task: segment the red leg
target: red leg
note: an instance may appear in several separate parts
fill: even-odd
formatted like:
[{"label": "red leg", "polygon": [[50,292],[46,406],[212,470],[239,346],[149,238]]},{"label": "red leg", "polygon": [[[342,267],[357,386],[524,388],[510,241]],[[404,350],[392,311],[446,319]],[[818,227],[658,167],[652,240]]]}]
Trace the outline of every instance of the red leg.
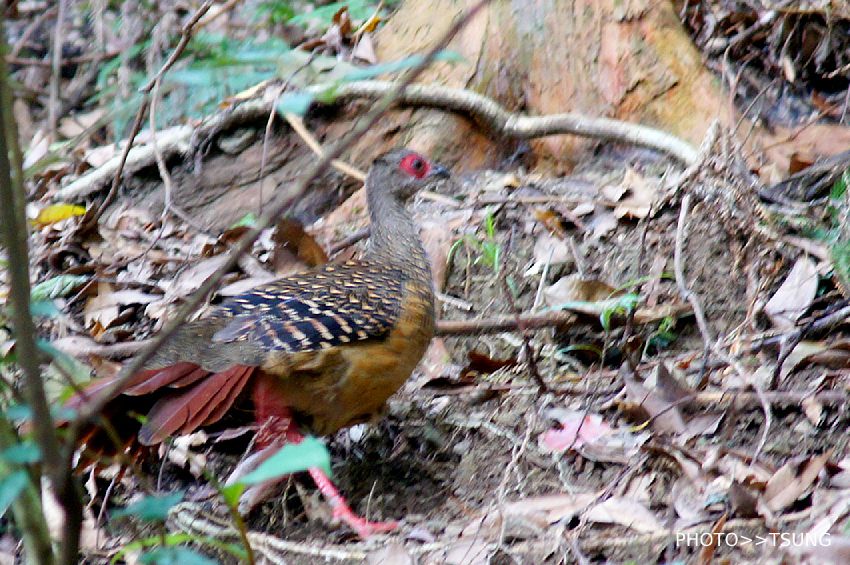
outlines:
[{"label": "red leg", "polygon": [[[242,476],[273,454],[284,443],[300,443],[304,438],[295,425],[285,399],[263,378],[259,378],[254,393],[255,408],[259,427],[256,438],[256,444],[259,451],[235,470],[229,481],[233,480],[238,471]],[[361,538],[365,539],[376,533],[391,531],[398,526],[398,522],[370,522],[355,514],[331,480],[321,469],[313,467],[307,470],[317,487],[333,507],[333,517],[342,521],[354,530]],[[240,501],[240,510],[249,510],[265,500],[271,489],[279,480],[272,480],[247,489]]]},{"label": "red leg", "polygon": [[333,517],[341,520],[347,524],[363,539],[367,538],[376,533],[389,532],[398,527],[399,522],[372,522],[360,517],[354,513],[329,477],[319,468],[313,466],[308,472],[318,488],[330,503],[333,509]]}]

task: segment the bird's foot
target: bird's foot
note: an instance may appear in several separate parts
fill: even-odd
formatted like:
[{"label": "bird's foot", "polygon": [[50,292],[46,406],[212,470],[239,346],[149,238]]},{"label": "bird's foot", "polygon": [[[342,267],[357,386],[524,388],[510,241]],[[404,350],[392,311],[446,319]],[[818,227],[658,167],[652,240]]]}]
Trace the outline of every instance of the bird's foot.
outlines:
[{"label": "bird's foot", "polygon": [[389,532],[394,530],[401,524],[397,521],[387,522],[369,521],[357,515],[345,504],[334,509],[333,517],[341,520],[357,533],[360,538],[364,540],[376,534]]},{"label": "bird's foot", "polygon": [[[358,534],[361,539],[366,539],[376,534],[389,532],[398,527],[399,522],[375,522],[369,521],[357,515],[350,507],[331,479],[320,468],[309,468],[308,472],[319,490],[332,507],[332,518],[342,521]],[[264,501],[269,499],[274,491],[286,477],[282,477],[253,485],[245,490],[240,497],[238,505],[238,510],[241,514],[245,515]],[[277,450],[280,446],[271,446],[263,449],[249,457],[234,469],[226,484],[230,484],[250,472]]]},{"label": "bird's foot", "polygon": [[339,519],[355,531],[361,539],[366,539],[377,533],[384,533],[394,530],[399,526],[399,522],[375,522],[369,521],[355,514],[329,477],[320,468],[310,468],[309,473],[319,490],[326,498],[333,508],[333,518]]}]

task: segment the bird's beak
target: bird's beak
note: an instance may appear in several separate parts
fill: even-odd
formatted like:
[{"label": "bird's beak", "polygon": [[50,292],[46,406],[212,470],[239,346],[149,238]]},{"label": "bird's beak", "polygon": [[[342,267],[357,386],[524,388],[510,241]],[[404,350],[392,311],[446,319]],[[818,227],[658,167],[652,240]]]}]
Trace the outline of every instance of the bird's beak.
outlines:
[{"label": "bird's beak", "polygon": [[433,165],[427,175],[429,177],[446,178],[450,178],[451,175],[447,169],[441,166],[437,165]]}]

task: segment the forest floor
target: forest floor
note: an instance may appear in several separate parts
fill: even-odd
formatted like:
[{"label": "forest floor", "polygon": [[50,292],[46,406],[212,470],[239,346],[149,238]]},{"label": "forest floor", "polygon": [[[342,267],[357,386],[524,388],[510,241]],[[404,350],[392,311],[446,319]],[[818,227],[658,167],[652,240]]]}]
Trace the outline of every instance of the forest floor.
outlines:
[{"label": "forest floor", "polygon": [[[363,541],[328,519],[329,512],[307,477],[295,475],[280,495],[251,512],[245,520],[258,556],[274,563],[304,564],[352,561],[463,565],[525,563],[712,561],[774,563],[839,561],[849,545],[847,513],[850,499],[849,433],[850,347],[846,322],[820,323],[847,305],[841,269],[847,242],[832,220],[844,218],[846,181],[830,182],[831,198],[808,228],[770,220],[754,191],[758,181],[741,171],[716,183],[734,197],[725,200],[693,188],[678,165],[649,150],[611,145],[583,158],[568,175],[548,179],[507,161],[498,170],[461,172],[411,205],[434,267],[442,329],[414,375],[391,400],[386,418],[327,437],[335,480],[355,510],[368,519],[401,521],[394,532]],[[58,191],[119,155],[98,108],[59,124],[80,144],[57,152],[38,136],[41,113],[16,105],[32,162],[43,164],[29,179],[33,225],[31,260],[35,284],[59,309],[40,322],[40,333],[77,359],[82,373],[112,374],[135,341],[151,336],[174,310],[215,269],[246,228],[235,225],[277,188],[293,182],[315,156],[282,120],[267,130],[265,117],[253,117],[213,133],[190,155],[166,155],[174,192],[167,195],[153,154],[127,178],[93,230],[80,230],[80,212],[53,203]],[[129,474],[87,477],[86,492],[92,501],[84,529],[83,550],[89,563],[107,563],[135,540],[157,535],[156,529],[115,513],[145,493],[182,492],[193,501],[210,491],[204,474],[226,477],[246,449],[246,438],[215,442],[197,435],[187,449],[147,454]],[[306,236],[285,222],[267,230],[199,314],[229,295],[299,268],[316,249],[339,248],[335,258],[357,254],[364,242],[339,245],[366,226],[363,198],[352,179],[332,170],[290,211],[305,227]],[[223,563],[235,560],[208,540],[238,544],[231,528],[211,529],[226,517],[220,504],[209,502],[190,507],[195,526],[175,515],[169,522],[170,531],[186,531],[202,552]],[[336,110],[308,114],[305,125],[321,139]],[[65,388],[67,370],[47,369],[51,392]],[[18,61],[15,71],[33,83],[44,70]],[[0,552],[13,559],[15,532],[5,529]],[[82,198],[100,201],[109,189],[110,176]],[[521,323],[519,329],[494,331],[494,318]],[[533,324],[557,312],[568,313],[558,324]],[[120,555],[129,563],[138,561],[138,546]],[[705,164],[705,183],[723,175]],[[475,333],[448,323],[478,322]]]}]

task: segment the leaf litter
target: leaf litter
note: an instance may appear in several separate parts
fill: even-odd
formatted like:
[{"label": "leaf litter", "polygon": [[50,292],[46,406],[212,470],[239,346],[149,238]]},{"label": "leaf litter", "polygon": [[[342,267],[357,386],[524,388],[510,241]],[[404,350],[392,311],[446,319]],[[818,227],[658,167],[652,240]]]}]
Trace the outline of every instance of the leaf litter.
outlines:
[{"label": "leaf litter", "polygon": [[[573,175],[578,184],[517,173],[482,173],[448,198],[457,202],[420,201],[413,207],[440,270],[437,285],[456,302],[443,301],[440,314],[448,320],[515,314],[504,294],[506,285],[520,311],[531,313],[539,288],[548,299],[537,312],[580,301],[577,322],[531,334],[531,354],[552,392],[539,392],[527,372],[528,355],[517,332],[438,338],[429,353],[425,377],[416,375],[391,404],[388,418],[357,437],[345,431],[332,440],[342,488],[356,504],[408,521],[381,558],[406,564],[416,554],[425,562],[495,563],[507,557],[535,563],[560,563],[573,540],[581,552],[611,560],[654,561],[671,550],[682,560],[696,555],[696,549],[671,544],[670,520],[687,532],[772,531],[833,535],[833,548],[807,548],[813,559],[838,559],[850,544],[845,535],[849,494],[846,402],[819,393],[847,391],[849,347],[843,331],[825,332],[799,341],[781,364],[778,381],[771,381],[782,346],[772,336],[788,336],[837,301],[824,261],[765,245],[754,250],[725,231],[708,205],[696,205],[685,250],[689,286],[702,300],[715,336],[744,369],[763,380],[745,378],[720,358],[704,355],[705,345],[670,276],[677,209],[653,210],[666,162],[657,168],[623,165],[616,173],[588,164]],[[82,143],[76,155],[42,168],[36,177],[45,213],[34,225],[33,266],[37,282],[87,276],[83,291],[76,281],[46,295],[59,302],[74,324],[50,318],[42,322],[53,339],[84,338],[98,345],[148,336],[221,261],[229,242],[141,206],[119,205],[102,218],[95,237],[82,237],[74,203],[49,203],[48,194],[77,174],[79,166],[100,168],[119,146]],[[229,273],[215,300],[265,280],[264,273],[282,273],[324,260],[319,252],[364,227],[364,202],[355,200],[286,237],[270,230],[248,261]],[[255,530],[286,519],[286,538],[346,541],[345,534],[304,521],[297,496],[277,500],[248,522]],[[215,470],[228,463],[196,437],[177,445],[164,469],[165,488],[179,488],[207,462]],[[345,13],[320,38],[321,48],[371,59],[367,29],[357,35]],[[517,360],[491,371],[465,371],[472,349],[488,360]],[[45,137],[32,138],[29,165],[43,163],[51,151]],[[543,207],[510,200],[526,189],[553,200]],[[93,114],[60,124],[67,135],[82,135],[81,127],[99,118]],[[119,499],[130,500],[139,490],[139,480],[130,477],[119,488]],[[480,258],[498,244],[502,263],[495,269]],[[754,557],[740,548],[717,547],[714,556]],[[618,293],[634,291],[639,298],[632,304],[611,301]],[[494,216],[494,234],[481,227],[488,214]],[[766,418],[761,396],[767,395],[771,419]],[[91,487],[94,497],[104,494],[103,483]],[[570,193],[581,182],[593,191]],[[785,555],[779,547],[758,555]],[[473,204],[498,199],[489,209]],[[15,349],[3,342],[4,355]]]}]

